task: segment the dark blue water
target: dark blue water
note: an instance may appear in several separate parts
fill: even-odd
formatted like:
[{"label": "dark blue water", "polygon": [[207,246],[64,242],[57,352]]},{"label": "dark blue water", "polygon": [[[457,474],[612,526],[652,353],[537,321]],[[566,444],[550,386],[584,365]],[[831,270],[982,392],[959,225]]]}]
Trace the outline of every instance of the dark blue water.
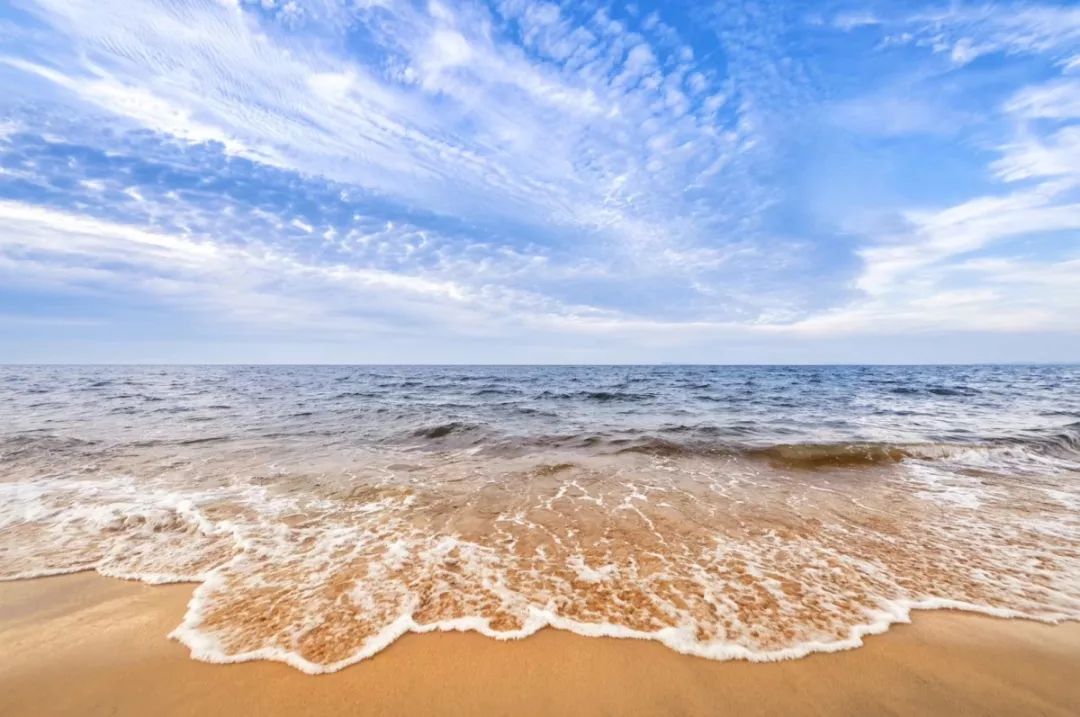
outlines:
[{"label": "dark blue water", "polygon": [[767,366],[539,366],[367,367],[333,366],[0,367],[0,431],[5,440],[49,437],[110,442],[165,442],[314,439],[335,446],[408,445],[440,450],[526,451],[556,447],[601,451],[634,450],[699,451],[806,444],[978,444],[1014,441],[1076,442],[1080,422],[1080,366]]}]

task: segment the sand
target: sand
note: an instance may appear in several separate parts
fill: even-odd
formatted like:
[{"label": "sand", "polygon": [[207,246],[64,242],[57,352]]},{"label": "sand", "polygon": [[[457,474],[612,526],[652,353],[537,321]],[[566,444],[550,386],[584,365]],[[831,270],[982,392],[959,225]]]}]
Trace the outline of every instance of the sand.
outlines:
[{"label": "sand", "polygon": [[899,625],[855,650],[778,663],[715,662],[677,654],[658,644],[644,641],[586,638],[549,629],[522,641],[500,642],[469,633],[407,635],[374,658],[334,674],[312,677],[277,663],[213,665],[190,660],[184,647],[165,636],[181,619],[192,585],[150,586],[83,574],[0,584],[0,715],[283,715],[557,714],[562,715],[801,715],[1075,715],[1080,713],[1080,623],[1050,625],[943,611],[919,612],[911,625]]}]

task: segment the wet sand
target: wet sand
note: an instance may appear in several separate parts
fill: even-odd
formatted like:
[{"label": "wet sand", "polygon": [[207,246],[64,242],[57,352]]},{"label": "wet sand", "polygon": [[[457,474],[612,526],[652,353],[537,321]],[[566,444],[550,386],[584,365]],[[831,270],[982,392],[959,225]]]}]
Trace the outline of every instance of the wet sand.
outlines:
[{"label": "wet sand", "polygon": [[861,649],[778,663],[717,662],[680,655],[658,644],[644,641],[587,638],[548,629],[522,641],[500,642],[471,633],[407,635],[374,658],[334,674],[311,677],[279,663],[212,665],[189,660],[185,647],[165,637],[181,620],[192,585],[151,586],[83,574],[0,584],[0,714],[5,715],[314,715],[538,714],[819,715],[1074,715],[1080,712],[1080,623],[1050,625],[943,611],[919,612],[911,625],[895,625],[887,634],[869,638]]}]

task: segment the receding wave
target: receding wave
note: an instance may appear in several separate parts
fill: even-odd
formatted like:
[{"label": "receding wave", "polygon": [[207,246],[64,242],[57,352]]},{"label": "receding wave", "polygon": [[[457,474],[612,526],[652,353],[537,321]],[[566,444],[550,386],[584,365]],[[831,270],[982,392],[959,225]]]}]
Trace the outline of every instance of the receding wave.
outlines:
[{"label": "receding wave", "polygon": [[545,399],[574,400],[576,399],[602,403],[609,402],[639,402],[652,400],[657,397],[656,393],[606,390],[564,392],[556,392],[547,390],[540,393],[536,398]]},{"label": "receding wave", "polygon": [[784,445],[765,448],[747,450],[747,455],[787,467],[803,468],[871,466],[881,464],[897,463],[913,455],[913,449],[887,444],[842,444],[840,445]]},{"label": "receding wave", "polygon": [[859,467],[893,464],[912,458],[924,460],[947,457],[979,450],[992,451],[992,447],[955,444],[930,444],[902,445],[885,443],[783,444],[768,446],[744,446],[734,443],[719,443],[704,441],[679,442],[661,438],[613,440],[620,453],[639,453],[661,456],[723,456],[747,458],[767,462],[773,466],[796,469],[809,469]]},{"label": "receding wave", "polygon": [[1080,422],[1076,422],[1055,430],[1006,440],[1002,443],[1029,447],[1044,454],[1062,457],[1080,457]]},{"label": "receding wave", "polygon": [[411,435],[421,438],[430,439],[439,439],[444,438],[453,434],[459,434],[476,430],[478,426],[461,422],[450,422],[446,423],[433,425],[417,429]]},{"label": "receding wave", "polygon": [[959,459],[978,455],[986,459],[1009,459],[1023,455],[1080,459],[1080,423],[1036,435],[1003,437],[990,441],[973,443],[955,442],[921,443],[859,442],[819,444],[778,444],[763,446],[740,442],[747,434],[737,429],[714,427],[684,427],[666,429],[666,436],[644,435],[615,437],[573,436],[521,439],[516,445],[522,448],[532,446],[549,447],[555,444],[568,448],[577,446],[610,450],[615,453],[636,453],[658,456],[736,457],[764,461],[778,467],[810,469],[871,466],[894,464],[910,459],[921,461]]}]

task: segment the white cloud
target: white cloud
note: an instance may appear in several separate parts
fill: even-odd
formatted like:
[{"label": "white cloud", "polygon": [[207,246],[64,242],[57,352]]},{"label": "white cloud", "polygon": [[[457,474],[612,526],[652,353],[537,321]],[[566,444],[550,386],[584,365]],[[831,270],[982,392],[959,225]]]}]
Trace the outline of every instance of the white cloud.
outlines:
[{"label": "white cloud", "polygon": [[1019,54],[1048,54],[1066,59],[1080,41],[1080,9],[1066,5],[1005,5],[955,3],[927,11],[913,10],[906,6],[896,6],[900,15],[879,18],[875,24],[891,29],[885,44],[913,44],[931,48],[934,52],[947,55],[955,65],[965,65],[985,55],[996,53]]},{"label": "white cloud", "polygon": [[[905,209],[898,211],[899,228],[865,236],[865,243],[855,251],[863,263],[853,285],[859,292],[845,305],[800,319],[792,328],[814,334],[877,332],[991,330],[995,331],[1080,330],[1080,298],[1075,291],[1062,291],[1063,277],[1076,278],[1073,259],[1058,265],[1059,250],[1046,248],[1055,236],[1063,251],[1080,250],[1080,144],[1080,85],[1068,73],[1068,57],[1080,41],[1080,10],[1069,7],[1022,7],[953,5],[935,12],[914,11],[903,17],[839,18],[833,24],[846,29],[871,25],[886,36],[882,49],[905,43],[948,55],[958,67],[990,53],[1039,55],[1064,73],[1056,79],[1020,88],[1001,104],[999,114],[982,120],[979,135],[988,137],[992,129],[1004,128],[1005,138],[985,143],[999,155],[987,165],[987,175],[1010,185],[943,208]],[[957,113],[923,105],[910,93],[891,96],[882,90],[838,106],[835,116],[848,126],[865,133],[906,135],[923,132],[961,132],[966,124]],[[1025,249],[1025,241],[1043,242],[1040,250]]]},{"label": "white cloud", "polygon": [[425,11],[408,5],[320,8],[304,19],[320,32],[338,30],[347,23],[365,25],[378,43],[369,57],[332,54],[323,37],[305,35],[307,24],[291,34],[264,27],[250,12],[225,4],[128,3],[115,0],[37,0],[36,12],[64,38],[61,46],[38,48],[53,64],[8,58],[7,63],[75,94],[84,101],[150,129],[191,142],[218,142],[236,156],[360,185],[401,202],[480,220],[493,216],[583,232],[582,238],[608,242],[627,227],[662,223],[672,215],[694,215],[680,234],[653,232],[653,245],[697,245],[717,242],[714,224],[726,220],[725,207],[749,190],[687,205],[683,190],[715,174],[713,168],[753,146],[751,138],[690,97],[709,95],[710,76],[699,72],[689,81],[694,54],[687,46],[670,46],[674,31],[657,22],[637,33],[599,13],[585,27],[568,22],[555,5],[507,2],[497,8],[503,18],[520,24],[534,56],[492,30],[494,18],[483,5],[431,3]]},{"label": "white cloud", "polygon": [[859,28],[870,26],[876,26],[882,23],[877,16],[868,11],[858,11],[856,12],[847,12],[837,15],[832,22],[833,26],[845,31],[849,31]]},{"label": "white cloud", "polygon": [[[1001,147],[1002,155],[992,166],[998,176],[1008,181],[1012,181],[1042,177],[1069,177],[1080,183],[1080,123],[1075,122],[1080,119],[1080,81],[1066,77],[1054,81],[1025,88],[1014,95],[1003,108],[1012,118],[1016,127],[1016,136]],[[1062,123],[1054,129],[1045,130],[1041,124],[1046,121]]]},{"label": "white cloud", "polygon": [[264,246],[228,247],[207,239],[199,240],[14,202],[0,202],[0,252],[11,283],[43,278],[55,287],[111,293],[143,292],[235,318],[263,324],[277,324],[283,320],[324,321],[343,308],[339,302],[323,304],[317,300],[320,291],[341,290],[347,297],[378,296],[381,302],[460,302],[466,296],[461,288],[453,284],[365,268],[330,265],[305,264]]},{"label": "white cloud", "polygon": [[[12,282],[39,281],[58,290],[137,294],[218,320],[268,326],[444,331],[448,335],[601,335],[625,341],[695,341],[724,336],[815,336],[938,329],[1077,329],[1075,293],[1061,288],[1076,273],[1024,252],[1022,240],[1080,229],[1080,138],[1072,10],[1005,12],[958,6],[899,20],[863,12],[835,18],[832,26],[919,48],[939,76],[950,77],[986,53],[1041,53],[1060,77],[1015,91],[979,135],[977,150],[997,152],[985,175],[997,188],[945,207],[900,201],[900,229],[861,237],[854,248],[803,222],[799,196],[774,216],[768,211],[788,194],[806,191],[790,158],[814,138],[798,136],[819,108],[861,141],[961,134],[973,110],[950,111],[901,82],[828,107],[810,66],[782,45],[788,14],[769,4],[746,7],[723,2],[691,19],[716,33],[705,48],[691,48],[659,13],[625,14],[522,0],[493,2],[273,4],[94,0],[38,0],[31,5],[47,31],[22,38],[24,54],[5,48],[4,71],[61,95],[78,117],[116,117],[116,144],[98,147],[132,161],[108,177],[35,167],[29,152],[5,172],[40,190],[43,204],[0,202],[0,271]],[[165,171],[187,166],[199,187],[162,192],[130,168],[155,141]],[[831,271],[853,257],[861,262],[856,276]],[[304,193],[320,183],[341,202]],[[20,117],[5,137],[24,131],[35,117]],[[265,193],[270,167],[285,179]],[[237,181],[229,193],[213,186],[226,176]]]},{"label": "white cloud", "polygon": [[177,235],[128,224],[106,221],[18,202],[0,201],[0,271],[9,285],[47,286],[54,290],[116,295],[144,294],[155,299],[174,303],[178,309],[204,312],[211,321],[226,320],[253,326],[300,329],[365,327],[383,330],[405,330],[409,324],[420,324],[465,334],[494,330],[498,325],[548,321],[554,315],[601,315],[605,313],[587,306],[572,306],[538,295],[490,283],[468,285],[449,279],[354,265],[340,261],[305,261],[260,242],[230,246],[212,238]]},{"label": "white cloud", "polygon": [[1007,104],[1005,110],[1019,117],[1026,119],[1080,119],[1080,79],[1065,77],[1051,82],[1026,88],[1017,93]]}]

